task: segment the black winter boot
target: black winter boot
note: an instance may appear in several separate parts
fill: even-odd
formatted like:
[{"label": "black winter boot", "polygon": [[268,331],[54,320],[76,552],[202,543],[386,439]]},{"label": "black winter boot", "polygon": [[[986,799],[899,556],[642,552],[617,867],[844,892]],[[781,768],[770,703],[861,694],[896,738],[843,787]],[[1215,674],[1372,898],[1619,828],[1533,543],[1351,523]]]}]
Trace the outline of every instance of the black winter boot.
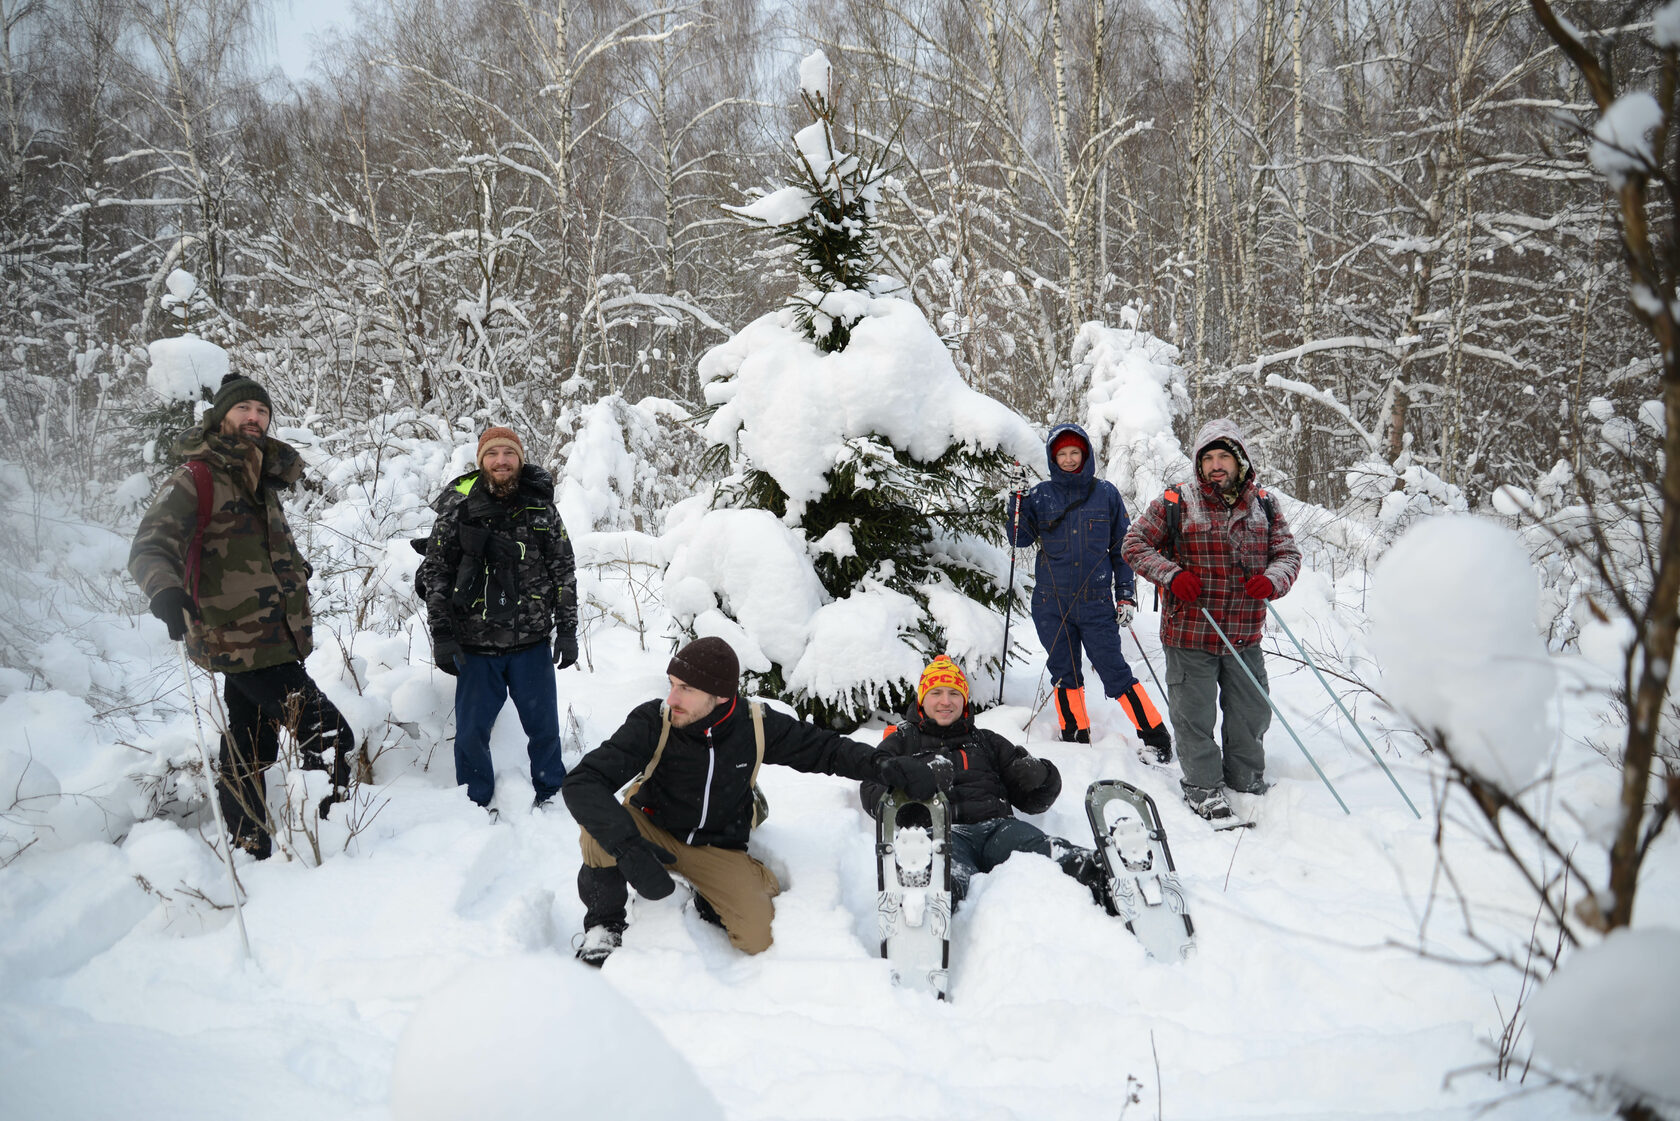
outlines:
[{"label": "black winter boot", "polygon": [[1138,730],[1137,734],[1142,743],[1138,752],[1141,760],[1147,764],[1156,765],[1163,765],[1173,762],[1173,742],[1170,734],[1162,724],[1151,728]]},{"label": "black winter boot", "polygon": [[1095,903],[1106,907],[1108,903],[1107,879],[1103,862],[1094,850],[1071,846],[1057,857],[1057,862],[1062,871],[1089,889]]},{"label": "black winter boot", "polygon": [[575,956],[580,962],[595,968],[600,968],[608,957],[621,945],[623,932],[626,928],[624,923],[611,924],[601,924],[587,927],[578,941]]},{"label": "black winter boot", "polygon": [[579,867],[577,882],[579,897],[586,907],[584,925],[586,930],[598,926],[615,926],[621,931],[625,928],[629,885],[617,867],[596,868],[586,864]]},{"label": "black winter boot", "polygon": [[693,897],[694,908],[696,915],[704,921],[720,928],[724,928],[724,923],[720,915],[705,897],[697,893]]}]

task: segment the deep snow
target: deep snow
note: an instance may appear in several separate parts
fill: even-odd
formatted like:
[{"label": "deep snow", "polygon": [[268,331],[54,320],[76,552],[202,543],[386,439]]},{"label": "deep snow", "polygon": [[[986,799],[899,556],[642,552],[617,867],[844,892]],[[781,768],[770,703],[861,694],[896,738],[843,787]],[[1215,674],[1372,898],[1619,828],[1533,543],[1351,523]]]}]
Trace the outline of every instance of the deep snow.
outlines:
[{"label": "deep snow", "polygon": [[[1187,964],[1159,964],[1045,859],[1022,856],[978,881],[956,924],[951,1004],[892,989],[874,938],[872,833],[850,782],[767,767],[762,778],[773,812],[752,843],[783,881],[771,951],[747,959],[694,915],[686,890],[661,903],[637,902],[625,946],[596,977],[570,959],[582,912],[573,889],[578,835],[562,808],[531,813],[518,726],[507,711],[494,739],[504,817],[494,826],[452,786],[445,736],[397,737],[379,758],[347,850],[342,821],[322,828],[325,858],[241,864],[254,959],[244,962],[227,912],[224,875],[197,833],[165,820],[140,821],[118,845],[93,835],[68,844],[96,799],[60,797],[61,828],[0,870],[0,1116],[7,1118],[289,1118],[420,1118],[453,1079],[472,1079],[489,1116],[517,1116],[533,1100],[559,1117],[604,1088],[627,1103],[664,1100],[688,1075],[663,1057],[667,1040],[728,1118],[1473,1117],[1579,1117],[1580,1100],[1560,1090],[1522,1094],[1482,1070],[1520,984],[1513,972],[1434,960],[1478,956],[1438,878],[1433,819],[1415,820],[1306,673],[1272,660],[1281,705],[1355,812],[1344,816],[1279,727],[1268,738],[1273,792],[1240,808],[1260,818],[1257,830],[1210,834],[1175,801],[1175,775],[1139,764],[1118,707],[1092,699],[1096,745],[1059,744],[1029,628],[1017,625],[1028,659],[1010,670],[1006,705],[981,720],[1058,763],[1066,792],[1040,823],[1050,832],[1085,840],[1079,793],[1095,777],[1123,777],[1152,792],[1161,806],[1197,924],[1199,949]],[[92,665],[156,696],[142,719],[91,717],[88,700],[9,675],[0,714],[8,749],[60,760],[133,752],[119,737],[175,753],[195,751],[172,650],[153,620],[128,621],[86,605],[65,640],[102,644]],[[573,751],[606,735],[633,704],[661,692],[668,645],[598,616],[588,640],[593,668],[560,675]],[[352,713],[381,701],[395,716],[446,722],[449,685],[405,639],[363,635],[354,644],[366,689],[356,698],[323,650],[310,666]],[[1520,946],[1533,916],[1524,891],[1451,809],[1444,830],[1455,876],[1475,900],[1479,933],[1504,946]],[[1358,646],[1348,623],[1364,576],[1310,573],[1279,606],[1298,635],[1322,650]],[[1586,817],[1614,801],[1614,774],[1574,741],[1597,720],[1597,701],[1574,690],[1560,700],[1569,812]],[[1382,736],[1387,716],[1354,696],[1349,700],[1416,802],[1429,807],[1438,780],[1409,735]],[[1675,924],[1673,839],[1655,853],[1642,924]],[[120,566],[122,536],[64,518],[60,530],[88,543],[84,575]],[[586,570],[589,594],[621,601],[633,591],[608,568]],[[1578,658],[1556,659],[1566,679],[1602,685],[1602,671]],[[1145,610],[1136,628],[1159,669],[1155,615]],[[91,790],[89,770],[58,769],[66,790]],[[656,636],[664,623],[650,604],[644,624]],[[701,1107],[647,1115],[704,1117]]]}]

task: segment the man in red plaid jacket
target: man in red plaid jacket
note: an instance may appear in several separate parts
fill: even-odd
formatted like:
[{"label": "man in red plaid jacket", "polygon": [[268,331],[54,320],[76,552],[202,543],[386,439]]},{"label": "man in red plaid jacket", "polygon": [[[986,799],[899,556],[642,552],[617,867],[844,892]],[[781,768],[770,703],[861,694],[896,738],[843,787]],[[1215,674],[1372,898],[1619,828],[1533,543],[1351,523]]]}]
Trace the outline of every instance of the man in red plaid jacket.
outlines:
[{"label": "man in red plaid jacket", "polygon": [[[1286,594],[1299,573],[1301,555],[1280,509],[1258,488],[1240,430],[1230,419],[1220,418],[1204,424],[1193,443],[1197,479],[1156,498],[1127,531],[1121,553],[1134,572],[1167,590],[1161,635],[1166,657],[1166,681],[1173,731],[1179,745],[1185,801],[1198,814],[1216,824],[1233,816],[1223,789],[1256,794],[1265,792],[1263,736],[1271,721],[1270,707],[1235,662],[1238,656],[1263,687],[1268,682],[1259,643],[1266,614],[1265,601]],[[1223,716],[1222,745],[1213,739],[1216,703]],[[1238,653],[1234,658],[1202,610],[1226,633]],[[1178,517],[1169,518],[1169,503],[1176,498]],[[1176,540],[1169,540],[1172,519],[1178,522]]]}]

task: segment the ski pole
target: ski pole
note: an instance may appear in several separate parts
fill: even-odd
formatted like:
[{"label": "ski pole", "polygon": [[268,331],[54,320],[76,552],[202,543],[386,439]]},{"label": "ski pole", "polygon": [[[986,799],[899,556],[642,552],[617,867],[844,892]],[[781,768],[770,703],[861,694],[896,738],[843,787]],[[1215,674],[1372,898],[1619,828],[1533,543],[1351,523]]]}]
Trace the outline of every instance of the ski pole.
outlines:
[{"label": "ski pole", "polygon": [[1201,612],[1222,640],[1240,668],[1285,727],[1326,787],[1346,814],[1352,814],[1348,807],[1281,711],[1247,665],[1243,662],[1234,645],[1206,608],[1202,606]]},{"label": "ski pole", "polygon": [[1167,695],[1140,640],[1135,632],[1135,628],[1127,627],[1128,631],[1131,635],[1150,673],[1152,679],[1156,684],[1158,696],[1165,702]]},{"label": "ski pole", "polygon": [[1416,818],[1421,819],[1421,815],[1397,779],[1380,756],[1369,739],[1358,725],[1337,693],[1333,690],[1310,655],[1296,637],[1273,604],[1268,601],[1267,607],[1273,618],[1282,628],[1348,722],[1359,736],[1375,760],[1392,783]]},{"label": "ski pole", "polygon": [[1005,606],[1005,627],[1002,654],[1000,658],[999,688],[997,704],[1002,706],[1004,697],[1004,685],[1009,647],[1009,634],[1014,593],[1014,579],[1017,553],[1015,542],[1018,529],[1021,492],[1018,488],[1013,494],[1013,498],[1009,545],[1010,564]]},{"label": "ski pole", "polygon": [[253,957],[243,917],[239,886],[233,865],[232,846],[223,816],[216,787],[215,772],[209,758],[187,657],[184,640],[177,643],[185,685],[193,717],[200,758],[204,766],[214,818],[221,840],[232,896],[233,908],[244,954],[247,959]]}]

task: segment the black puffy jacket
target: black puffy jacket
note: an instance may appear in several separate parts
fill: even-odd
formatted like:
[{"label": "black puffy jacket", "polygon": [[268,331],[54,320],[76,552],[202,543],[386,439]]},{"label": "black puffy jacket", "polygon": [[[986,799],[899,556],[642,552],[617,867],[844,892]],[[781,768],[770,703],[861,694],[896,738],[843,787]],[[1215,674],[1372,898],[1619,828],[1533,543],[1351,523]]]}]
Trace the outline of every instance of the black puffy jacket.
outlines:
[{"label": "black puffy jacket", "polygon": [[[975,728],[972,718],[966,714],[959,720],[943,728],[930,719],[903,722],[882,741],[882,749],[895,755],[915,756],[931,763],[936,755],[949,761],[952,777],[947,795],[955,824],[970,824],[1012,815],[1012,806],[1032,815],[1047,811],[1061,791],[1061,776],[1051,761],[1035,759],[1027,750],[995,732]],[[877,781],[865,780],[859,791],[866,811],[875,815],[886,788]],[[1044,767],[1042,779],[1038,778],[1038,767]]]},{"label": "black puffy jacket", "polygon": [[553,477],[541,467],[524,464],[516,491],[506,499],[495,498],[478,470],[454,480],[434,504],[438,512],[416,583],[424,592],[433,644],[454,642],[467,652],[503,654],[546,642],[552,632],[576,633],[577,603],[573,549],[553,502]]},{"label": "black puffy jacket", "polygon": [[[718,712],[687,728],[672,727],[659,765],[630,801],[630,807],[687,844],[745,849],[753,810],[751,779],[757,753],[752,722],[746,702],[737,696],[719,706]],[[575,821],[609,852],[639,834],[616,793],[644,770],[655,752],[662,726],[661,701],[652,700],[633,708],[622,726],[569,770],[560,793]],[[880,747],[872,747],[767,708],[763,713],[766,763],[857,779],[874,776],[876,765],[886,755]]]}]

